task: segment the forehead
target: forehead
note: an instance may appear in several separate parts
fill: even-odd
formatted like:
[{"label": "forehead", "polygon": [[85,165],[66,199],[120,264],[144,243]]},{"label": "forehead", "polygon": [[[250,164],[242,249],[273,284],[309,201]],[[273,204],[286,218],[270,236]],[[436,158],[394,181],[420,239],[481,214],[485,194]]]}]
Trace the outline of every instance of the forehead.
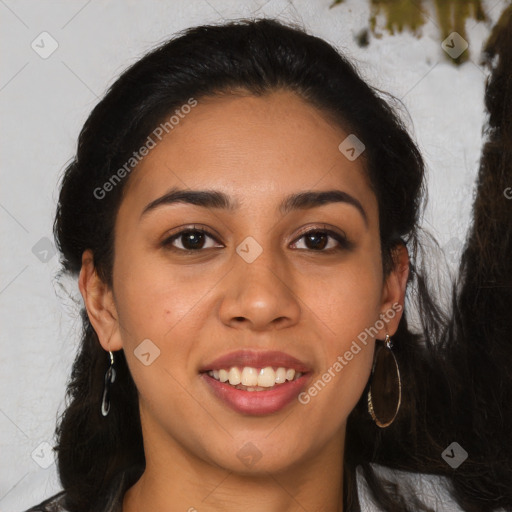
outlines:
[{"label": "forehead", "polygon": [[371,202],[374,198],[368,183],[363,157],[350,162],[337,147],[349,135],[317,109],[289,91],[279,91],[260,96],[242,96],[228,95],[199,99],[197,105],[186,114],[182,114],[173,127],[139,164],[130,177],[123,203],[129,203],[131,208],[140,209],[170,188],[213,189],[220,190],[234,198],[238,204],[253,207],[257,204],[271,207],[285,195],[294,192],[338,188]]}]

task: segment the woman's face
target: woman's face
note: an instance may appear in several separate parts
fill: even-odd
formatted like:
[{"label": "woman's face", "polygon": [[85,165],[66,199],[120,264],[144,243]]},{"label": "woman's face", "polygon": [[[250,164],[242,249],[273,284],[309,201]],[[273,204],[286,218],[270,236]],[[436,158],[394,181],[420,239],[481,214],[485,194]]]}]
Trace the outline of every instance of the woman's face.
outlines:
[{"label": "woman's face", "polygon": [[[395,278],[383,279],[377,203],[363,170],[363,157],[350,160],[337,148],[348,135],[292,92],[279,91],[260,97],[227,96],[200,101],[141,162],[131,177],[116,220],[111,320],[93,321],[103,346],[111,351],[123,348],[139,394],[147,460],[165,453],[238,471],[277,471],[324,453],[342,454],[346,419],[363,392],[371,370],[375,340],[365,329],[383,326],[379,315],[387,313],[400,294]],[[395,332],[400,315],[394,313],[376,337]],[[172,200],[174,192],[206,191],[208,195]],[[247,384],[240,390],[239,379]]]}]

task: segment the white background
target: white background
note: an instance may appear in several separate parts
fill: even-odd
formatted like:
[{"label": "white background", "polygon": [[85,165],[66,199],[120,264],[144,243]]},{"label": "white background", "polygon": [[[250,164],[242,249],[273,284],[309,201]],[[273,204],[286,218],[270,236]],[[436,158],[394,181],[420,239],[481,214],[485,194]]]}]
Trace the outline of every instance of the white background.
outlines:
[{"label": "white background", "polygon": [[[65,294],[76,295],[76,285],[68,282],[64,293],[55,277],[59,269],[57,255],[47,252],[48,261],[41,261],[33,251],[33,246],[45,248],[52,236],[52,225],[60,174],[73,154],[78,133],[89,112],[122,70],[159,42],[190,26],[249,16],[276,16],[283,20],[297,22],[316,35],[322,36],[355,60],[364,77],[373,85],[400,98],[411,115],[407,122],[422,151],[429,169],[429,206],[423,223],[449,251],[449,262],[454,265],[469,222],[474,180],[477,172],[484,118],[483,96],[486,74],[479,64],[482,44],[491,26],[470,20],[466,25],[471,60],[457,69],[441,49],[435,17],[431,14],[418,39],[409,33],[370,39],[368,48],[358,48],[353,36],[368,25],[369,7],[366,0],[347,0],[341,5],[329,10],[330,0],[237,0],[63,1],[28,1],[0,0],[0,32],[2,53],[0,87],[1,124],[0,128],[1,160],[0,225],[2,240],[2,264],[0,269],[1,339],[0,379],[0,511],[21,511],[60,490],[51,453],[56,416],[62,411],[65,388],[80,331],[77,309]],[[58,42],[58,49],[45,60],[31,46],[45,30]],[[495,22],[507,3],[503,0],[489,0],[484,3],[490,19]]]}]

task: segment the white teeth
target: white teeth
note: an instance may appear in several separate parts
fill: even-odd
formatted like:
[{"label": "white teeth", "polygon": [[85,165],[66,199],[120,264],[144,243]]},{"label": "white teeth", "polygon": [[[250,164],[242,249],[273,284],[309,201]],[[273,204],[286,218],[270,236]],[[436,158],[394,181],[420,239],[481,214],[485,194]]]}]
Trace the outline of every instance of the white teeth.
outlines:
[{"label": "white teeth", "polygon": [[241,383],[241,373],[238,368],[234,367],[232,367],[229,371],[229,381],[230,385],[237,385]]},{"label": "white teeth", "polygon": [[244,367],[240,369],[237,367],[232,367],[228,369],[211,370],[207,373],[215,379],[221,382],[229,382],[229,384],[243,390],[250,391],[260,391],[273,387],[277,384],[283,384],[287,381],[292,381],[297,379],[302,376],[302,372],[297,372],[293,369],[287,369],[283,367],[279,367],[275,369],[269,366],[258,370],[253,367]]},{"label": "white teeth", "polygon": [[258,386],[263,387],[273,387],[276,383],[276,376],[275,372],[272,367],[266,367],[261,369],[257,378],[257,382]]},{"label": "white teeth", "polygon": [[286,369],[282,367],[279,367],[276,371],[276,378],[275,380],[276,384],[280,384],[285,382],[286,380]]},{"label": "white teeth", "polygon": [[250,386],[250,387],[258,385],[259,381],[257,370],[251,367],[244,367],[241,376],[241,384],[245,386]]}]

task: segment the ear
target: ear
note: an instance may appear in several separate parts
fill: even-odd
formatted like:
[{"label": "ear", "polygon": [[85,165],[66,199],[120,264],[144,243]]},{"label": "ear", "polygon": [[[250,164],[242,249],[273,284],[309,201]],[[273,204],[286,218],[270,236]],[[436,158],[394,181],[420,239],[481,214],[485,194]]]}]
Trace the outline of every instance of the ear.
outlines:
[{"label": "ear", "polygon": [[393,335],[397,331],[399,323],[403,313],[407,281],[409,276],[409,258],[407,248],[403,243],[399,243],[392,251],[393,263],[393,268],[385,280],[382,296],[380,317],[383,321],[385,325],[379,332],[378,339],[385,339],[386,334]]},{"label": "ear", "polygon": [[98,336],[100,343],[106,351],[116,351],[122,349],[122,343],[119,326],[118,317],[113,297],[112,290],[100,279],[95,268],[93,254],[91,250],[85,250],[82,256],[82,265],[78,282],[80,291],[83,297],[88,316],[93,327]]}]

